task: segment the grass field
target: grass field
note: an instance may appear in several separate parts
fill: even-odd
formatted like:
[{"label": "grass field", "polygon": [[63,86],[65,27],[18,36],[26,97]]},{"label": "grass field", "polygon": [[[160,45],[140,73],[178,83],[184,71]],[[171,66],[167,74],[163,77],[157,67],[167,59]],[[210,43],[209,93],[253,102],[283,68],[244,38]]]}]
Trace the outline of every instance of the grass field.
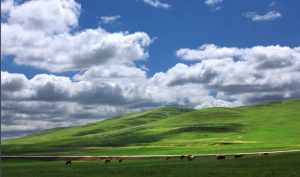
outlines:
[{"label": "grass field", "polygon": [[43,131],[19,138],[1,142],[2,156],[17,155],[90,155],[94,156],[103,155],[170,155],[193,154],[209,154],[259,152],[266,151],[297,150],[300,149],[300,99],[262,103],[242,107],[230,108],[222,108],[220,107],[197,110],[186,108],[162,108],[140,112],[119,116],[102,121],[78,126],[63,128],[56,128]]},{"label": "grass field", "polygon": [[236,159],[233,157],[227,157],[223,160],[217,160],[214,158],[196,158],[196,161],[179,160],[179,158],[166,161],[165,159],[145,160],[128,160],[119,165],[118,161],[113,161],[109,164],[104,164],[104,161],[73,161],[71,165],[65,165],[65,162],[43,162],[15,160],[2,160],[1,169],[1,176],[6,177],[14,177],[41,176],[46,177],[59,176],[70,177],[93,176],[127,176],[131,177],[138,176],[190,176],[208,176],[212,177],[217,176],[233,176],[242,177],[252,176],[261,177],[259,176],[270,177],[295,177],[300,176],[300,153],[293,153],[289,154],[283,154],[264,156],[247,156]]}]

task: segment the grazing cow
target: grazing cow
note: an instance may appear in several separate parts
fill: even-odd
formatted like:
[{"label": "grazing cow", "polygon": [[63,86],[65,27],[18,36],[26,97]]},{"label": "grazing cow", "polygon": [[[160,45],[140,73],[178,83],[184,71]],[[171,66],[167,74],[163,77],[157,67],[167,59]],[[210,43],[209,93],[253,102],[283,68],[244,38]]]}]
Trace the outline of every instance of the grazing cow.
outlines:
[{"label": "grazing cow", "polygon": [[189,158],[193,155],[189,155],[188,154],[187,159],[191,159]]},{"label": "grazing cow", "polygon": [[67,166],[69,163],[72,164],[71,161],[72,160],[67,160],[66,163]]},{"label": "grazing cow", "polygon": [[225,155],[218,155],[216,156],[217,160],[224,159],[225,159]]},{"label": "grazing cow", "polygon": [[110,159],[105,159],[105,165],[108,161],[110,163],[111,162]]},{"label": "grazing cow", "polygon": [[243,157],[243,154],[239,154],[235,155],[235,158],[238,158]]},{"label": "grazing cow", "polygon": [[181,158],[181,160],[184,159],[184,155],[182,155]]},{"label": "grazing cow", "polygon": [[260,153],[260,155],[269,155],[269,153]]},{"label": "grazing cow", "polygon": [[195,156],[190,156],[189,161],[190,161],[194,160],[195,162]]},{"label": "grazing cow", "polygon": [[168,156],[167,155],[166,160],[171,159],[171,158],[172,157]]},{"label": "grazing cow", "polygon": [[122,163],[122,159],[119,159],[119,163]]}]

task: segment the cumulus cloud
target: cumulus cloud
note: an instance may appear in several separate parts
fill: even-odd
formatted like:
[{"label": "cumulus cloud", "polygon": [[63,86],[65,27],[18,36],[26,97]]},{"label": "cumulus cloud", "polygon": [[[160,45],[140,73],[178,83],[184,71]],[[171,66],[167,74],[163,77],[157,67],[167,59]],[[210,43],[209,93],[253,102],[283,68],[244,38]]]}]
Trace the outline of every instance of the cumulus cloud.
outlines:
[{"label": "cumulus cloud", "polygon": [[251,48],[219,47],[212,44],[208,45],[207,44],[195,49],[181,49],[176,52],[177,56],[185,60],[202,60],[202,62],[191,66],[183,64],[178,64],[166,73],[161,75],[160,79],[166,81],[167,85],[172,86],[194,83],[200,84],[207,89],[218,93],[217,98],[228,99],[235,99],[240,101],[245,104],[256,103],[260,101],[267,101],[287,99],[299,98],[300,84],[300,58],[299,47],[294,48],[277,46],[256,46]]},{"label": "cumulus cloud", "polygon": [[[24,79],[21,84],[15,84],[15,90],[4,89],[1,93],[2,100],[16,100],[23,101],[21,100],[32,101],[48,101],[52,102],[65,101],[78,102],[82,104],[89,104],[110,105],[129,104],[136,101],[135,96],[131,94],[133,88],[130,85],[126,86],[119,84],[107,82],[107,83],[102,82],[97,84],[93,84],[92,82],[83,81],[79,82],[73,82],[70,78],[61,76],[57,76],[44,74],[39,74],[30,80]],[[22,80],[18,78],[22,78],[25,76],[12,74],[5,72],[1,72],[1,87],[8,88],[10,83],[6,81],[9,80],[20,81]],[[82,78],[87,78],[89,77],[84,75]],[[23,85],[27,85],[29,87],[23,87]]]},{"label": "cumulus cloud", "polygon": [[218,5],[221,3],[222,3],[223,0],[206,0],[205,3],[206,5],[210,6],[210,7],[212,11],[216,11],[221,10],[222,7]]},{"label": "cumulus cloud", "polygon": [[103,23],[106,24],[115,22],[117,19],[121,18],[121,15],[116,15],[118,16],[105,16],[101,17],[101,22],[99,23]]},{"label": "cumulus cloud", "polygon": [[224,0],[206,0],[205,3],[207,5],[211,5],[209,6],[216,5],[218,3],[220,3]]},{"label": "cumulus cloud", "polygon": [[154,7],[159,8],[165,8],[166,9],[172,7],[168,4],[164,3],[162,3],[158,0],[143,0],[144,2]]},{"label": "cumulus cloud", "polygon": [[7,7],[8,15],[7,22],[1,23],[1,53],[3,56],[8,55],[15,55],[14,63],[21,65],[26,65],[48,70],[52,72],[57,72],[81,70],[87,69],[96,65],[102,65],[116,63],[121,64],[127,63],[131,64],[136,60],[144,59],[148,57],[147,47],[151,44],[151,38],[144,32],[138,32],[131,34],[127,32],[110,33],[99,27],[98,29],[88,29],[80,32],[70,33],[77,25],[81,6],[72,0],[68,1],[56,0],[43,0],[41,1],[29,1],[19,5],[11,5]]},{"label": "cumulus cloud", "polygon": [[244,14],[242,14],[248,18],[250,18],[254,21],[265,21],[274,20],[274,19],[282,17],[280,13],[275,11],[272,11],[264,15],[258,15],[257,12],[248,12]]},{"label": "cumulus cloud", "polygon": [[[186,87],[187,92],[181,91],[183,95],[179,96],[173,89],[168,87],[165,81],[156,80],[160,74],[156,74],[153,78],[147,79],[145,76],[145,72],[137,68],[126,68],[129,70],[136,70],[132,72],[138,72],[142,75],[140,79],[135,78],[124,82],[124,79],[117,75],[113,75],[112,71],[102,71],[95,67],[95,70],[81,75],[75,75],[80,82],[76,82],[67,77],[42,74],[37,75],[29,81],[24,75],[5,72],[1,71],[1,85],[2,89],[1,96],[1,101],[31,101],[54,102],[73,102],[82,105],[92,105],[129,106],[133,106],[142,102],[151,105],[158,104],[156,106],[172,104],[178,104],[178,99],[188,100],[190,98],[187,97],[189,90],[199,89],[199,86]],[[14,89],[6,89],[11,82],[8,81],[21,82],[21,84],[15,84]],[[208,95],[208,91],[199,91],[199,96]],[[133,75],[128,73],[129,74],[120,76],[129,78]],[[116,77],[116,80],[111,79],[107,80],[104,79],[110,77]],[[100,77],[94,76],[98,73]],[[180,105],[185,106],[185,103]],[[195,95],[193,97],[194,100]]]},{"label": "cumulus cloud", "polygon": [[[6,11],[9,13],[8,24],[22,25],[23,28],[30,31],[41,31],[47,34],[56,33],[60,33],[68,31],[73,27],[76,27],[78,24],[78,17],[80,13],[81,6],[72,0],[68,1],[54,0],[44,0],[40,1],[28,1],[20,5],[12,4],[11,1],[7,1],[3,2],[5,6]],[[2,1],[1,4],[2,7]]]},{"label": "cumulus cloud", "polygon": [[11,9],[12,9],[14,5],[14,1],[12,0],[4,0],[6,1],[1,1],[1,15],[5,15],[6,12],[7,14],[10,10]]},{"label": "cumulus cloud", "polygon": [[146,77],[146,73],[140,69],[137,68],[132,66],[133,67],[130,67],[122,65],[113,65],[111,66],[99,66],[93,67],[89,69],[82,74],[77,74],[72,78],[75,80],[101,80],[110,79],[108,80],[115,79],[138,79],[140,78],[145,79]]},{"label": "cumulus cloud", "polygon": [[242,60],[246,60],[255,61],[257,68],[261,68],[268,67],[270,68],[285,67],[293,64],[293,62],[297,62],[299,57],[299,52],[297,47],[293,49],[288,47],[282,47],[278,45],[276,46],[266,46],[268,47],[261,46],[257,46],[250,48],[223,47],[220,47],[213,44],[205,44],[196,49],[182,48],[175,52],[177,56],[184,60],[193,60],[216,59],[222,59],[230,57],[234,57]]},{"label": "cumulus cloud", "polygon": [[177,56],[185,60],[201,60],[209,58],[225,58],[238,55],[241,55],[241,53],[238,48],[232,47],[233,48],[229,48],[225,47],[221,48],[213,44],[204,44],[197,49],[181,48],[180,50],[176,51],[176,56]]}]

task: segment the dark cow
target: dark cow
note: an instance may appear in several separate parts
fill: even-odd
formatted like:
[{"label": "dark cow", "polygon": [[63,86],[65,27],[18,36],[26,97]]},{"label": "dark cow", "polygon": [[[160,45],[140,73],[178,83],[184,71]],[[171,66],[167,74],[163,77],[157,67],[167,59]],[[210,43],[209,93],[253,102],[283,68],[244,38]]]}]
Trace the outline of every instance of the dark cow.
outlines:
[{"label": "dark cow", "polygon": [[225,159],[225,155],[218,155],[216,156],[217,160],[224,159]]},{"label": "dark cow", "polygon": [[184,159],[184,155],[182,155],[181,158],[181,160]]},{"label": "dark cow", "polygon": [[172,157],[168,156],[167,155],[166,160],[171,159],[171,158]]},{"label": "dark cow", "polygon": [[66,165],[71,164],[72,164],[71,161],[72,160],[67,160],[66,163]]},{"label": "dark cow", "polygon": [[110,159],[105,159],[105,165],[108,161],[110,163],[111,162]]},{"label": "dark cow", "polygon": [[269,153],[260,153],[260,155],[269,155]]},{"label": "dark cow", "polygon": [[119,159],[119,163],[122,163],[122,159]]},{"label": "dark cow", "polygon": [[235,155],[235,158],[238,158],[243,157],[243,154],[239,154]]}]

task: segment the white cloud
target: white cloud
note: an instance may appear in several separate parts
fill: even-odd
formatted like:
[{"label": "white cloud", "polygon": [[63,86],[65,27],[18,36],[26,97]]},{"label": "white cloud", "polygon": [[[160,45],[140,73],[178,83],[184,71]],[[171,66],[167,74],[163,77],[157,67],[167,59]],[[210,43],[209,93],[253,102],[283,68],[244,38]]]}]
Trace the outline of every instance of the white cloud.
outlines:
[{"label": "white cloud", "polygon": [[274,19],[282,17],[280,13],[275,11],[272,11],[264,15],[258,15],[257,12],[248,12],[244,14],[242,14],[248,18],[250,18],[254,21],[263,21],[274,20]]},{"label": "white cloud", "polygon": [[234,47],[230,48],[225,47],[221,48],[213,44],[204,44],[197,49],[181,48],[180,50],[176,51],[176,56],[177,56],[185,60],[201,60],[209,58],[225,58],[240,55],[242,54],[240,50],[239,49]]},{"label": "white cloud", "polygon": [[293,50],[300,53],[300,45],[299,47],[295,47]]},{"label": "white cloud", "polygon": [[273,6],[277,4],[277,2],[275,1],[271,3],[270,6]]},{"label": "white cloud", "polygon": [[150,69],[148,69],[145,65],[141,65],[140,68],[145,71],[150,71]]},{"label": "white cloud", "polygon": [[81,6],[73,0],[66,1],[56,0],[44,0],[40,1],[29,1],[19,5],[10,6],[9,13],[8,24],[16,24],[20,25],[25,29],[31,31],[41,31],[46,34],[50,33],[61,33],[69,31],[72,27],[76,27],[78,23],[78,17],[80,14]]},{"label": "white cloud", "polygon": [[138,32],[131,34],[127,32],[110,33],[99,27],[98,29],[89,29],[79,32],[74,33],[69,32],[74,29],[77,25],[81,6],[72,0],[68,1],[56,0],[43,0],[41,1],[30,1],[23,4],[10,6],[7,22],[1,23],[1,55],[15,55],[14,63],[21,65],[26,65],[48,70],[52,72],[59,72],[75,70],[84,70],[96,65],[133,63],[136,60],[144,59],[148,57],[147,47],[151,44],[151,40],[147,34],[143,32]]},{"label": "white cloud", "polygon": [[117,19],[118,19],[122,17],[119,15],[115,16],[105,16],[101,17],[101,22],[99,23],[103,23],[106,24],[115,22]]},{"label": "white cloud", "polygon": [[222,0],[206,0],[205,3],[206,5],[210,6],[211,10],[213,11],[217,11],[221,10],[222,7],[218,5],[220,4],[224,1]]},{"label": "white cloud", "polygon": [[161,8],[167,8],[165,9],[172,7],[168,4],[164,3],[162,3],[158,0],[143,0],[144,2],[154,7]]},{"label": "white cloud", "polygon": [[205,3],[207,5],[211,5],[209,6],[215,5],[222,2],[224,0],[206,0]]},{"label": "white cloud", "polygon": [[1,15],[2,15],[9,12],[10,10],[11,9],[12,9],[14,5],[14,1],[12,0],[4,0],[6,1],[1,1]]},{"label": "white cloud", "polygon": [[202,46],[197,49],[181,49],[175,54],[185,60],[201,60],[203,62],[190,66],[179,64],[172,68],[165,74],[161,74],[158,80],[165,81],[167,85],[172,86],[191,84],[199,84],[209,90],[217,92],[220,99],[235,99],[240,101],[244,104],[255,103],[265,101],[299,98],[300,89],[300,56],[299,47],[294,48],[277,46],[256,46],[252,48],[219,47],[212,44]]},{"label": "white cloud", "polygon": [[[268,68],[269,67],[284,67],[290,65],[292,61],[297,61],[300,55],[297,47],[293,49],[288,47],[282,47],[278,45],[276,46],[266,46],[268,47],[261,46],[257,46],[250,48],[223,47],[219,47],[213,44],[205,44],[197,49],[181,48],[180,50],[176,51],[176,55],[181,58],[185,60],[193,60],[216,59],[222,59],[230,57],[236,57],[242,60],[250,60],[257,61],[260,67],[264,67],[262,66],[262,62],[271,62],[264,65],[269,64]],[[285,62],[282,61],[287,61]]]}]

